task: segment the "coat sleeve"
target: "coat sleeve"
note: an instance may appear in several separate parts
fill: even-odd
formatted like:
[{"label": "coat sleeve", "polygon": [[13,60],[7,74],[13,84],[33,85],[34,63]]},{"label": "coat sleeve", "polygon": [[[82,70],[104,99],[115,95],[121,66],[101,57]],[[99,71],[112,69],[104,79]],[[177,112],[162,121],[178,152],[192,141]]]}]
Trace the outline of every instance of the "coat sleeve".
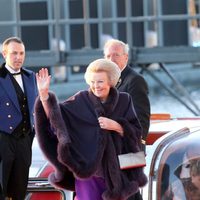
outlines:
[{"label": "coat sleeve", "polygon": [[142,76],[139,75],[132,79],[128,87],[128,91],[129,93],[132,97],[133,104],[136,112],[140,121],[141,125],[143,129],[143,138],[145,139],[148,133],[150,122],[150,102],[148,96],[148,86],[145,80]]},{"label": "coat sleeve", "polygon": [[54,94],[50,93],[49,96],[48,102],[49,114],[49,119],[47,119],[46,115],[43,108],[42,104],[39,98],[36,99],[35,105],[34,110],[35,108],[35,124],[36,136],[40,147],[47,160],[53,165],[54,169],[54,171],[50,174],[48,178],[51,184],[56,187],[61,188],[72,190],[74,190],[74,178],[73,174],[69,171],[67,167],[62,164],[58,159],[58,154],[57,150],[58,144],[60,141],[61,143],[65,141],[70,142],[70,140],[66,134],[61,134],[66,131],[66,128],[62,120],[61,114],[60,112],[59,105],[56,98]]}]

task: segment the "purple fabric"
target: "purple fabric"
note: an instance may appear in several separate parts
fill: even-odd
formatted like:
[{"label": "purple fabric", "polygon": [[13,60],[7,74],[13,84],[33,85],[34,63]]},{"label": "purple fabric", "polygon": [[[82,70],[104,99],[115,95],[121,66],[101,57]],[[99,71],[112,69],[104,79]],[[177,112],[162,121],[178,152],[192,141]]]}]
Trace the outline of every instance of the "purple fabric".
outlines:
[{"label": "purple fabric", "polygon": [[103,178],[99,177],[92,177],[87,179],[81,180],[83,179],[77,179],[75,180],[76,196],[77,200],[103,200],[102,195],[103,193],[106,189],[105,182]]}]

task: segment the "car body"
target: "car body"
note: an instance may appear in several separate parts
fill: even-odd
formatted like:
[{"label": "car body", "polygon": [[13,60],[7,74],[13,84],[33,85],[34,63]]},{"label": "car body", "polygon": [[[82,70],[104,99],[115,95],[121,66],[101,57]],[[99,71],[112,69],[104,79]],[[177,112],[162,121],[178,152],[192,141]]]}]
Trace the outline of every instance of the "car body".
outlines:
[{"label": "car body", "polygon": [[[156,138],[155,136],[156,134],[161,135],[155,141],[154,143],[147,147],[147,154],[146,158],[147,164],[145,168],[145,171],[148,176],[149,180],[147,185],[142,189],[144,200],[187,200],[189,195],[191,200],[200,199],[200,193],[194,185],[191,180],[190,167],[190,161],[194,162],[200,160],[200,117],[193,117],[191,118],[181,118],[160,120],[156,121],[152,121],[149,136]],[[190,150],[190,156],[185,157],[188,153]],[[199,164],[197,171],[200,170],[200,166]],[[188,189],[190,191],[188,194]]]}]

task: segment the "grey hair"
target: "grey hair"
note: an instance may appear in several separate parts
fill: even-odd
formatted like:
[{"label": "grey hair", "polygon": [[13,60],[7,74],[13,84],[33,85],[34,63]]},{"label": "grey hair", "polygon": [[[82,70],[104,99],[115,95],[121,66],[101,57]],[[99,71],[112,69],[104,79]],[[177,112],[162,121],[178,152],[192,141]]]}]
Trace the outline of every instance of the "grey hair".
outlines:
[{"label": "grey hair", "polygon": [[124,42],[117,39],[111,39],[107,41],[104,46],[104,51],[103,49],[105,55],[105,53],[106,49],[112,45],[119,45],[123,47],[125,55],[126,54],[130,53],[129,52],[129,45],[125,43]]},{"label": "grey hair", "polygon": [[99,59],[95,60],[89,64],[86,70],[84,77],[86,81],[86,83],[90,85],[91,73],[96,72],[106,72],[107,75],[110,82],[111,87],[114,87],[117,83],[120,77],[121,73],[121,72],[118,66],[113,62],[109,60],[105,59],[101,58],[103,59]]}]

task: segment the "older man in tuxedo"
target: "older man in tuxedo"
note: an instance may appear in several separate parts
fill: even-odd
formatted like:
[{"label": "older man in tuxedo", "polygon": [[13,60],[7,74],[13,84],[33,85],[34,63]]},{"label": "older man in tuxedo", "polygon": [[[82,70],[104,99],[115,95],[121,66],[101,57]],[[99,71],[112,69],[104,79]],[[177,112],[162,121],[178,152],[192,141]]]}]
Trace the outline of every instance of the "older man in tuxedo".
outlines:
[{"label": "older man in tuxedo", "polygon": [[[110,39],[105,43],[104,48],[104,56],[105,58],[114,62],[117,64],[121,71],[121,76],[117,85],[116,86],[119,91],[128,93],[131,95],[134,107],[142,128],[143,129],[141,141],[141,148],[145,150],[145,141],[148,133],[150,122],[150,102],[148,96],[148,86],[143,76],[138,73],[132,68],[128,65],[129,53],[129,46],[123,42],[119,40],[115,39]],[[139,192],[138,193],[130,198],[130,200],[142,200],[142,197]]]}]

